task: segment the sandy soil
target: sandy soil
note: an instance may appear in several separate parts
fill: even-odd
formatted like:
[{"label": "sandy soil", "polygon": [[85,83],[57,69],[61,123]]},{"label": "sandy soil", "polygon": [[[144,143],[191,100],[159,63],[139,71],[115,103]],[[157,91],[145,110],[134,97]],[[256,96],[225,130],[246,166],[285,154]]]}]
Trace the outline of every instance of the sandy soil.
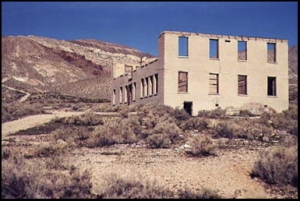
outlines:
[{"label": "sandy soil", "polygon": [[[226,198],[272,198],[275,196],[267,192],[260,180],[254,179],[249,176],[252,166],[258,155],[258,150],[248,150],[244,149],[236,150],[219,150],[217,156],[196,158],[187,156],[179,153],[172,149],[152,149],[123,147],[118,149],[91,149],[83,148],[75,151],[72,160],[78,166],[92,170],[93,178],[93,189],[94,193],[99,193],[96,189],[101,189],[101,185],[105,181],[101,178],[108,174],[113,173],[126,177],[142,177],[146,179],[156,180],[159,184],[175,191],[187,187],[198,192],[202,188],[217,190],[218,194]],[[114,153],[119,153],[121,154],[110,155],[106,154],[110,151]]]},{"label": "sandy soil", "polygon": [[[175,191],[186,188],[187,187],[196,191],[206,188],[217,191],[218,194],[225,198],[280,198],[284,196],[272,194],[265,184],[258,179],[249,177],[253,165],[259,155],[259,151],[265,147],[254,147],[231,149],[217,149],[217,156],[201,157],[190,157],[179,151],[174,149],[151,149],[135,145],[117,145],[107,148],[77,148],[69,154],[68,161],[73,164],[83,169],[91,169],[93,186],[92,192],[97,194],[103,183],[104,176],[113,173],[126,177],[140,177],[151,180],[156,180],[158,184]],[[40,124],[49,121],[57,116],[66,116],[84,113],[82,112],[59,112],[57,111],[52,114],[30,116],[22,119],[2,124],[2,147],[6,143],[10,143],[8,140],[3,138],[5,135],[14,141],[21,144],[28,144],[47,143],[47,137],[50,134],[34,135],[20,135],[16,136],[8,134]]]}]

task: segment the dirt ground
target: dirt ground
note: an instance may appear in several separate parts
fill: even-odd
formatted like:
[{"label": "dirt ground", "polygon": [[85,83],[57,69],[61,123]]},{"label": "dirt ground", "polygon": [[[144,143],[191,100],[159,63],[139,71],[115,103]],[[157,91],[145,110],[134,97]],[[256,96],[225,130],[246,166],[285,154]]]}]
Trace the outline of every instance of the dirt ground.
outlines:
[{"label": "dirt ground", "polygon": [[[252,166],[259,156],[259,152],[265,147],[243,147],[235,149],[217,149],[216,156],[202,157],[190,157],[183,153],[175,149],[151,149],[134,144],[132,145],[117,145],[107,148],[77,148],[69,154],[68,161],[73,164],[83,169],[91,169],[93,186],[92,192],[97,194],[103,181],[104,176],[113,173],[126,177],[140,177],[144,179],[155,180],[158,184],[175,191],[187,187],[196,191],[206,188],[217,191],[219,195],[225,198],[281,198],[286,196],[283,195],[271,193],[271,188],[267,188],[267,185],[256,178],[251,178],[250,174]],[[47,134],[31,135],[7,135],[18,130],[28,128],[47,121],[56,116],[39,115],[23,118],[22,124],[19,120],[2,124],[2,146],[8,143],[8,141],[14,141],[19,144],[36,144],[46,139]],[[59,116],[71,115],[71,113],[66,114],[60,114]]]}]

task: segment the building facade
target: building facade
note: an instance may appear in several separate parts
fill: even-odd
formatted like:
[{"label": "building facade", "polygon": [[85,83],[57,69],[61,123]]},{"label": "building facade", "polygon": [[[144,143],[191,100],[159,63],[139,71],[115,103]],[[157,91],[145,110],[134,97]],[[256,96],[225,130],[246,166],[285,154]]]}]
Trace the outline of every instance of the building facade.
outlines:
[{"label": "building facade", "polygon": [[112,100],[112,105],[127,104],[141,104],[150,102],[154,102],[176,107],[183,108],[192,115],[197,115],[199,110],[212,110],[218,107],[225,109],[231,107],[240,108],[248,104],[254,103],[258,103],[266,107],[272,108],[278,112],[288,109],[289,100],[288,93],[288,40],[251,37],[247,37],[193,33],[168,31],[165,31],[160,34],[158,41],[158,58],[145,65],[141,66],[134,64],[130,64],[121,66],[115,63],[112,86],[113,91]]}]

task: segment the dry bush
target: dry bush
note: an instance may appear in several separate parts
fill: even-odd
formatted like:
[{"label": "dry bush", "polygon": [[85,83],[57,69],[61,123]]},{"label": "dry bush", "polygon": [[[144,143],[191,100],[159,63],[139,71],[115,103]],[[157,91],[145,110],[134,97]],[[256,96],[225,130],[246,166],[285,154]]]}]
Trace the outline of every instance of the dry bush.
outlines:
[{"label": "dry bush", "polygon": [[40,160],[27,160],[23,158],[15,157],[14,158],[2,161],[2,198],[27,199],[38,199],[42,198],[46,199],[53,198],[90,198],[92,185],[91,180],[91,174],[87,171],[81,171],[73,166],[64,171],[53,169],[54,166],[47,166],[50,165]]},{"label": "dry bush", "polygon": [[88,112],[87,112],[82,115],[76,116],[72,115],[71,117],[62,118],[62,123],[68,124],[72,124],[80,126],[93,126],[103,124],[103,121],[101,116],[90,111]]},{"label": "dry bush", "polygon": [[214,142],[213,141],[210,136],[206,135],[196,135],[190,139],[188,143],[191,147],[191,150],[187,150],[186,152],[191,155],[194,156],[202,156],[215,155],[216,147],[217,149],[217,144]]},{"label": "dry bush", "polygon": [[68,127],[60,128],[56,130],[52,133],[52,135],[55,141],[59,140],[63,140],[70,147],[74,146],[75,144],[80,145],[85,145],[86,142],[85,141],[89,139],[91,137],[94,130],[94,128],[90,127],[83,127],[71,126],[73,127]]},{"label": "dry bush", "polygon": [[154,128],[151,135],[149,135],[146,139],[149,144],[150,147],[153,148],[168,148],[173,144],[180,140],[179,135],[180,135],[182,131],[180,129],[175,123],[171,123],[163,121],[162,122],[158,122]]},{"label": "dry bush", "polygon": [[143,105],[138,112],[139,120],[140,121],[142,126],[145,126],[146,129],[152,129],[160,122],[164,122],[175,123],[178,121],[172,116],[174,109],[169,106],[162,105],[160,104],[148,103],[144,105]]},{"label": "dry bush", "polygon": [[213,136],[216,138],[222,137],[226,138],[230,138],[230,139],[234,137],[234,128],[231,123],[227,122],[220,122],[215,126],[213,128]]},{"label": "dry bush", "polygon": [[250,111],[246,109],[242,110],[239,111],[239,116],[245,117],[249,117],[258,116],[254,114]]},{"label": "dry bush", "polygon": [[162,186],[160,186],[154,181],[147,180],[140,177],[122,177],[115,174],[108,174],[104,179],[104,188],[100,190],[103,192],[96,196],[103,199],[109,198],[133,199],[158,198],[174,198],[174,194],[171,190],[166,189]]},{"label": "dry bush", "polygon": [[206,118],[200,117],[192,117],[190,118],[183,123],[182,128],[185,130],[193,130],[191,129],[201,131],[208,129],[209,122]]},{"label": "dry bush", "polygon": [[273,184],[290,184],[294,186],[298,186],[298,150],[297,146],[288,147],[278,146],[276,147],[272,147],[265,150],[260,154],[258,161],[254,165],[252,172],[252,176],[257,176],[268,183]]},{"label": "dry bush", "polygon": [[271,125],[276,129],[282,130],[286,130],[290,134],[298,136],[298,107],[292,106],[294,107],[290,107],[288,110],[284,110],[282,113],[278,113],[272,116],[270,120],[271,121]]},{"label": "dry bush", "polygon": [[114,118],[104,122],[106,123],[102,126],[97,126],[94,131],[92,136],[89,140],[90,144],[90,146],[100,146],[100,147],[112,145],[118,143],[116,144],[129,143],[133,143],[137,141],[137,138],[132,129],[126,122],[121,119],[123,118]]},{"label": "dry bush", "polygon": [[191,117],[184,109],[180,109],[177,107],[176,107],[173,112],[172,114],[177,120],[181,120],[183,121],[187,120]]},{"label": "dry bush", "polygon": [[201,191],[199,192],[195,192],[188,188],[186,188],[182,190],[179,190],[178,194],[178,198],[181,199],[222,199],[222,197],[220,195],[219,196],[217,191],[206,188],[201,189]]},{"label": "dry bush", "polygon": [[39,114],[43,114],[46,113],[41,104],[29,104],[26,102],[22,103],[16,102],[12,103],[8,103],[10,104],[4,103],[2,103],[2,107],[1,122],[3,123],[9,121],[15,120],[19,118],[31,115]]},{"label": "dry bush", "polygon": [[68,144],[61,140],[59,140],[55,143],[43,144],[38,146],[35,150],[35,152],[33,155],[33,156],[42,157],[50,157],[57,156],[68,152],[71,148]]},{"label": "dry bush", "polygon": [[216,108],[218,109],[210,110],[201,110],[198,112],[198,116],[201,117],[211,118],[216,119],[226,119],[228,118],[226,114],[226,110],[220,109],[222,108]]}]

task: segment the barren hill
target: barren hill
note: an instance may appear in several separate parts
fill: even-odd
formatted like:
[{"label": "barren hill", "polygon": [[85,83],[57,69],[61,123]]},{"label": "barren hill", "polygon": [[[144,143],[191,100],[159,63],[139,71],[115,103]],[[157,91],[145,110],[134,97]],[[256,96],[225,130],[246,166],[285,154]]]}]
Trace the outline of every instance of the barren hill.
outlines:
[{"label": "barren hill", "polygon": [[148,58],[154,58],[150,54],[144,53],[132,48],[116,44],[89,39],[83,39],[72,41],[57,40],[44,37],[32,36],[2,36],[2,84],[29,92],[39,92],[54,91],[61,92],[76,96],[80,96],[92,98],[102,98],[109,99],[109,89],[111,81],[111,74],[113,63],[116,62],[124,63],[128,61],[139,63],[142,59],[146,62]]},{"label": "barren hill", "polygon": [[293,46],[289,48],[288,57],[289,55],[289,72],[290,84],[296,84],[298,79],[298,48],[297,46]]},{"label": "barren hill", "polygon": [[[121,63],[132,62],[140,63],[141,61],[146,62],[154,58],[152,55],[141,52],[133,48],[111,43],[90,39],[81,39],[70,41],[60,40],[36,36],[2,36],[2,84],[29,92],[42,92],[53,91],[68,94],[74,96],[105,99],[110,99],[110,88],[112,67],[115,62]],[[295,46],[289,48],[289,70],[290,84],[297,84],[298,74],[298,48]]]}]

